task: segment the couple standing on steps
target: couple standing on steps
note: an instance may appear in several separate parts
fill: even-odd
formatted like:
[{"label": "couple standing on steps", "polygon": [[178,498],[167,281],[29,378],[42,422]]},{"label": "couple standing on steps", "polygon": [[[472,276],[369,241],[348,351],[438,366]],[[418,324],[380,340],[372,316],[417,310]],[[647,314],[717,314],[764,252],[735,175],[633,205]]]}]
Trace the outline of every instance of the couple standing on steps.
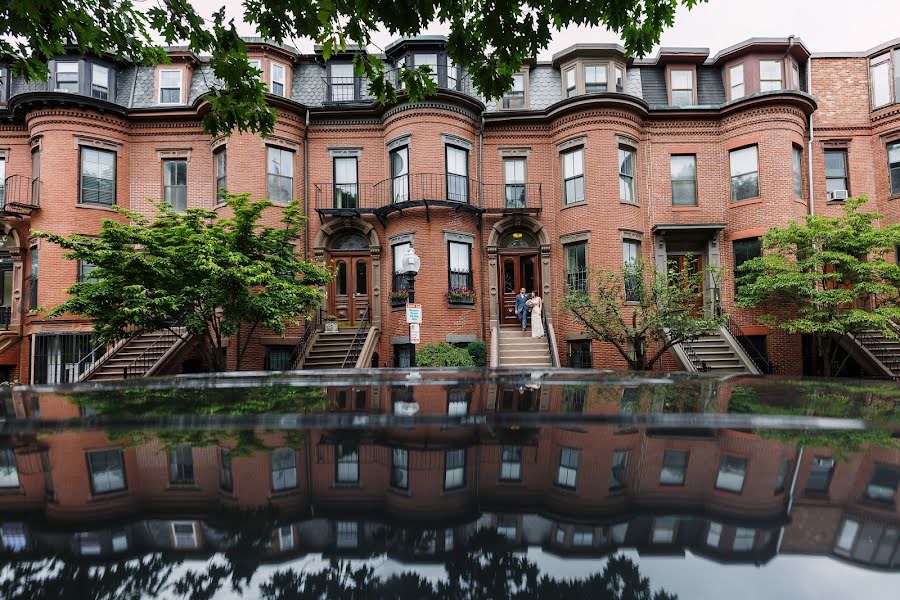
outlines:
[{"label": "couple standing on steps", "polygon": [[530,307],[532,332],[532,337],[537,338],[544,337],[545,334],[542,319],[542,298],[535,292],[531,292],[531,295],[527,294],[525,288],[521,288],[519,293],[515,298],[515,308],[516,314],[520,321],[523,333],[527,326],[527,317]]}]

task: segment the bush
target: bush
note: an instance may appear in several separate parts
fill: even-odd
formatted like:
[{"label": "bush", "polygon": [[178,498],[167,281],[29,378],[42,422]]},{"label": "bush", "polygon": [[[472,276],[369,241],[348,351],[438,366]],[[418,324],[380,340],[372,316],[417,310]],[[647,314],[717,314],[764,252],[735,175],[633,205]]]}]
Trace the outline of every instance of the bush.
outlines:
[{"label": "bush", "polygon": [[416,352],[416,365],[420,367],[470,367],[474,366],[473,359],[465,349],[455,347],[447,343],[442,342],[437,344],[430,344],[424,345],[421,349]]},{"label": "bush", "polygon": [[474,341],[469,343],[466,349],[476,367],[487,367],[487,347],[484,341]]}]

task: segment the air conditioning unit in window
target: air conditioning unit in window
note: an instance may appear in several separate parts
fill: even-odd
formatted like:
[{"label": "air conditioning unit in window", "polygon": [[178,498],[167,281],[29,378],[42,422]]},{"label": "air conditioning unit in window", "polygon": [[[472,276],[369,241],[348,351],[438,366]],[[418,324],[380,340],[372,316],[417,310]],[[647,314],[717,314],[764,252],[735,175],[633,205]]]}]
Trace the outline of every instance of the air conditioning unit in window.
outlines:
[{"label": "air conditioning unit in window", "polygon": [[842,201],[847,200],[848,196],[848,190],[835,190],[828,193],[828,201]]}]

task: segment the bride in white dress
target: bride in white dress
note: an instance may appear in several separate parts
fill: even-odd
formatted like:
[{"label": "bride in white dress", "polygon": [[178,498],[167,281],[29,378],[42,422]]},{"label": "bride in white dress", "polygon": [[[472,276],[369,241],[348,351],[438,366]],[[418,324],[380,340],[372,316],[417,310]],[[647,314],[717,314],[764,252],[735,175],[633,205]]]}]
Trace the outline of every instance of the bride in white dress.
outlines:
[{"label": "bride in white dress", "polygon": [[531,297],[527,302],[527,306],[531,307],[532,338],[541,338],[545,336],[542,318],[542,298],[534,292],[532,292]]}]

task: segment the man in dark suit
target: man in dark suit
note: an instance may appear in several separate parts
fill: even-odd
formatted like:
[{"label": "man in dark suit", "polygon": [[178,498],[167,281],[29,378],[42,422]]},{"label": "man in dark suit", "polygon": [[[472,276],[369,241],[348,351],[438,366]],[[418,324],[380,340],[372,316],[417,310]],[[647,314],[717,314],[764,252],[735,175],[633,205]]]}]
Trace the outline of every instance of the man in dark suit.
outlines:
[{"label": "man in dark suit", "polygon": [[515,298],[515,308],[516,314],[520,321],[522,331],[525,331],[527,326],[528,309],[527,304],[529,297],[526,293],[525,288],[521,288],[519,293]]}]

